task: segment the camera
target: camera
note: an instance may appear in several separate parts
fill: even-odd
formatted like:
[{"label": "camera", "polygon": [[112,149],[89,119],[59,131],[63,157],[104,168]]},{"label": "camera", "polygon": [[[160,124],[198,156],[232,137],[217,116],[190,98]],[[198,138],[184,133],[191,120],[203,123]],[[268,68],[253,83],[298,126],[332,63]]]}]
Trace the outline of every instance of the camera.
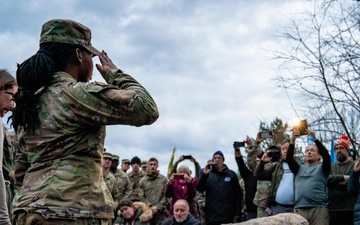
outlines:
[{"label": "camera", "polygon": [[271,150],[268,152],[268,156],[272,158],[272,161],[278,161],[280,158],[280,151]]},{"label": "camera", "polygon": [[184,155],[182,156],[184,160],[187,159],[191,159],[191,155]]},{"label": "camera", "polygon": [[245,142],[242,142],[234,141],[234,145],[233,143],[234,148],[246,147],[245,146]]},{"label": "camera", "polygon": [[268,153],[267,153],[269,157],[271,157],[273,162],[279,161],[279,160],[281,157],[281,151],[279,147],[275,145],[273,145],[269,147]]},{"label": "camera", "polygon": [[209,164],[209,169],[212,170],[217,170],[218,166],[217,164]]},{"label": "camera", "polygon": [[262,131],[260,134],[260,136],[262,139],[271,138],[273,134],[272,131]]},{"label": "camera", "polygon": [[307,128],[308,130],[308,125],[307,120],[300,120],[297,126],[298,130],[300,131],[300,135],[305,135],[306,133]]},{"label": "camera", "polygon": [[177,180],[184,179],[184,175],[182,174],[175,174],[173,175],[175,180]]}]

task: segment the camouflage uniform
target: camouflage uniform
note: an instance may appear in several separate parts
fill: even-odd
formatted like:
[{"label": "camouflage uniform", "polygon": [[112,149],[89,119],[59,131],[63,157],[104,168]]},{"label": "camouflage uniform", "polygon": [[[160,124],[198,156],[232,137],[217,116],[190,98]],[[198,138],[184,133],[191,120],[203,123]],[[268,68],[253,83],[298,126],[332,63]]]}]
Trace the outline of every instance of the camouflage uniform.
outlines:
[{"label": "camouflage uniform", "polygon": [[132,194],[131,192],[130,199],[133,201],[140,201],[140,195],[139,197],[140,191],[140,181],[145,175],[141,170],[140,173],[136,175],[131,172],[128,174],[130,182],[130,185],[132,189]]},{"label": "camouflage uniform", "polygon": [[[269,215],[266,211],[266,207],[268,206],[268,199],[271,187],[271,181],[267,181],[259,180],[257,182],[257,189],[253,202],[257,206],[257,217],[265,217]],[[256,159],[259,152],[259,146],[255,141],[252,146],[248,151],[248,164],[249,168],[253,171],[255,171],[255,170],[257,163]],[[265,169],[272,167],[273,163],[269,163],[265,164]]]},{"label": "camouflage uniform", "polygon": [[147,175],[140,180],[140,192],[139,194],[142,202],[144,202],[150,206],[157,206],[158,210],[153,216],[152,220],[150,222],[151,225],[161,225],[162,221],[166,220],[167,214],[167,206],[168,202],[165,196],[165,189],[168,181],[166,177],[160,174],[154,177]]},{"label": "camouflage uniform", "polygon": [[[53,76],[50,83],[38,95],[38,103],[37,107],[39,122],[38,128],[34,132],[18,127],[17,133],[18,147],[15,166],[15,187],[17,191],[13,203],[13,212],[16,217],[15,221],[27,214],[38,214],[47,219],[72,220],[79,218],[105,219],[114,218],[114,202],[103,178],[101,166],[101,158],[104,148],[105,126],[113,124],[124,124],[138,126],[152,124],[158,117],[158,111],[155,102],[149,94],[135,79],[119,70],[110,70],[104,78],[108,84],[96,82],[78,82],[70,74],[63,72],[56,72]],[[72,22],[62,26],[62,20],[54,20],[43,25],[41,40],[46,43],[46,35],[53,30],[55,35],[62,35],[61,41],[67,43],[76,42],[71,39],[87,37],[86,42],[79,40],[80,44],[89,49],[90,37],[90,31],[80,24]],[[87,31],[78,36],[73,33]],[[69,26],[78,26],[68,31]],[[67,32],[61,31],[68,28]],[[57,42],[53,36],[53,42]]]},{"label": "camouflage uniform", "polygon": [[117,193],[115,197],[116,201],[119,202],[125,197],[125,198],[129,198],[132,192],[132,188],[131,187],[129,178],[127,174],[121,170],[119,169],[118,168],[114,176],[116,184],[116,193]]},{"label": "camouflage uniform", "polygon": [[116,179],[114,175],[110,172],[109,172],[105,175],[104,176],[104,180],[107,187],[113,198],[114,202],[114,207],[116,208],[119,201],[117,201],[116,196],[118,195],[116,185]]}]

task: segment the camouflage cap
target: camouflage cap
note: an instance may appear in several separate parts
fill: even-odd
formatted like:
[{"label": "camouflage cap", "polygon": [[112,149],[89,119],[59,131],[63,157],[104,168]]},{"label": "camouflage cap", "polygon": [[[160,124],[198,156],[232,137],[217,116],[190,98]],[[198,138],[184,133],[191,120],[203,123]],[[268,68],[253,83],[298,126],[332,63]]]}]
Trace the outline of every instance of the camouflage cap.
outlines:
[{"label": "camouflage cap", "polygon": [[102,156],[104,158],[108,158],[112,159],[112,154],[108,152],[104,152]]},{"label": "camouflage cap", "polygon": [[141,166],[147,166],[147,160],[142,160],[141,162]]},{"label": "camouflage cap", "polygon": [[40,43],[53,42],[64,43],[78,45],[82,46],[95,55],[98,55],[100,52],[95,48],[91,44],[91,30],[87,27],[77,22],[71,20],[59,19],[55,19],[47,22],[43,24],[40,36]]},{"label": "camouflage cap", "polygon": [[123,158],[122,163],[129,163],[130,165],[130,160],[128,159],[124,159]]},{"label": "camouflage cap", "polygon": [[117,155],[113,154],[112,157],[113,160],[118,160],[119,162],[119,155]]}]

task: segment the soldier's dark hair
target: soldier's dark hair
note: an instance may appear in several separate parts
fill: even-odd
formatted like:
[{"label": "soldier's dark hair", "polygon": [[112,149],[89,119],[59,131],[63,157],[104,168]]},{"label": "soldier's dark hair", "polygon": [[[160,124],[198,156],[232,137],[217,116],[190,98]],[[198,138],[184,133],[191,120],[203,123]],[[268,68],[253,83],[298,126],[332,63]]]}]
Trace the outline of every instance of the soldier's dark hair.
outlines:
[{"label": "soldier's dark hair", "polygon": [[150,161],[155,161],[157,164],[158,162],[157,158],[153,157],[152,157],[148,160],[148,164]]},{"label": "soldier's dark hair", "polygon": [[16,106],[12,118],[15,131],[21,126],[26,130],[29,129],[34,133],[39,124],[39,119],[37,114],[39,110],[38,100],[42,93],[42,90],[46,89],[55,72],[64,70],[73,59],[74,61],[76,54],[76,48],[80,48],[83,50],[80,46],[68,44],[51,42],[42,43],[37,53],[17,66],[16,78],[18,82],[19,89],[15,96]]}]

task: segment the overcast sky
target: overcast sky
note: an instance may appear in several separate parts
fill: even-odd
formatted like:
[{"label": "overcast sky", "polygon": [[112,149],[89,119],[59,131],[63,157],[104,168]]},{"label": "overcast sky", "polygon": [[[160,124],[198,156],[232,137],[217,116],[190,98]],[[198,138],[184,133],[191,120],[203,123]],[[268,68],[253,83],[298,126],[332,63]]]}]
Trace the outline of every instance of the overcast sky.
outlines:
[{"label": "overcast sky", "polygon": [[[216,150],[222,150],[225,156],[225,163],[233,170],[238,171],[234,158],[232,144],[236,140],[241,141],[248,135],[255,137],[260,121],[272,121],[276,116],[290,123],[295,116],[285,93],[277,89],[275,83],[271,80],[276,74],[274,70],[279,62],[269,60],[273,54],[269,50],[277,47],[275,35],[287,24],[289,18],[304,7],[304,1],[266,0],[251,1],[245,0],[202,1],[134,0],[130,1],[110,0],[103,1],[93,0],[33,0],[29,1],[10,0],[2,1],[0,27],[0,68],[7,68],[15,77],[16,63],[21,63],[37,51],[40,31],[43,22],[56,18],[71,19],[82,23],[92,29],[93,45],[100,50],[105,50],[119,68],[135,77],[151,94],[159,107],[160,117],[153,125],[138,128],[120,125],[108,126],[105,144],[107,151],[118,154],[120,159],[138,156],[142,159],[155,157],[159,159],[161,173],[166,174],[172,149],[176,147],[175,159],[184,154],[192,154],[203,166]],[[103,81],[95,67],[93,80]],[[99,63],[98,59],[94,57],[94,63]]]}]

